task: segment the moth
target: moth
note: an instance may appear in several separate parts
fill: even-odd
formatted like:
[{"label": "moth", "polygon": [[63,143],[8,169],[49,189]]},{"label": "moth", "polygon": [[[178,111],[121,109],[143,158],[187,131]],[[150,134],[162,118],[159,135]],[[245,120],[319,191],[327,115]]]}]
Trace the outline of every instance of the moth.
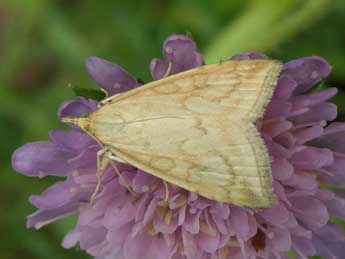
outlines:
[{"label": "moth", "polygon": [[[64,118],[64,121],[77,125],[99,143],[102,149],[97,156],[109,159],[128,163],[165,181],[213,200],[254,208],[266,208],[275,205],[276,198],[273,192],[270,160],[267,149],[256,126],[256,122],[262,117],[266,106],[272,96],[282,65],[278,60],[254,60],[229,61],[203,66],[163,78],[126,92],[106,98],[97,110],[85,117],[73,118]],[[104,168],[103,159],[99,159],[99,169]]]}]

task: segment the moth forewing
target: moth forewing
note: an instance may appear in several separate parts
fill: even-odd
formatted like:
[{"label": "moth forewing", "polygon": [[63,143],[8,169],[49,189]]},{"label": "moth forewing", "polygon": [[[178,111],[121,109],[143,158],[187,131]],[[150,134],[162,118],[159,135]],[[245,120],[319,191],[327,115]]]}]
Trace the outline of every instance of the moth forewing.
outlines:
[{"label": "moth forewing", "polygon": [[272,185],[272,180],[269,156],[260,134],[254,124],[263,114],[265,108],[273,93],[281,67],[280,62],[272,60],[244,60],[242,61],[229,61],[200,67],[150,83],[112,98],[89,117],[89,124],[84,129],[118,158],[162,179],[211,199],[249,207],[271,207],[275,201]]}]

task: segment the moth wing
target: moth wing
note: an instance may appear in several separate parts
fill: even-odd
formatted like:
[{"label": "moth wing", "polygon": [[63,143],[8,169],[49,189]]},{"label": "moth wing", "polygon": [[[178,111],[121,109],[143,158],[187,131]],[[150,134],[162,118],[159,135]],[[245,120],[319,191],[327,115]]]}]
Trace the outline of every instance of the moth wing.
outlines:
[{"label": "moth wing", "polygon": [[92,124],[90,129],[95,137],[121,159],[147,172],[174,184],[212,199],[250,207],[270,207],[275,199],[272,189],[272,182],[269,159],[266,148],[256,128],[253,124],[262,114],[273,92],[281,66],[279,62],[271,60],[246,60],[244,61],[229,61],[197,68],[153,82],[115,97],[92,115]]},{"label": "moth wing", "polygon": [[[264,145],[258,135],[256,128],[247,121],[235,121],[223,116],[197,116],[181,119],[168,117],[155,120],[150,120],[128,125],[123,130],[127,134],[140,128],[142,136],[146,135],[155,137],[145,139],[140,137],[130,140],[131,144],[112,139],[106,145],[116,156],[130,164],[166,181],[214,200],[250,207],[270,207],[275,201],[272,186],[272,181],[268,156]],[[168,140],[165,135],[169,135]]]},{"label": "moth wing", "polygon": [[[164,114],[182,115],[203,114],[217,114],[221,112],[231,112],[233,118],[239,117],[248,119],[254,121],[263,115],[264,109],[273,93],[274,88],[282,65],[279,61],[262,59],[256,60],[228,61],[215,64],[207,65],[190,70],[158,80],[114,97],[110,103],[120,106],[130,106],[133,114],[143,113],[147,116],[151,115],[155,116],[160,115],[160,111]],[[149,102],[154,105],[148,105]],[[159,107],[158,111],[155,107]]]}]

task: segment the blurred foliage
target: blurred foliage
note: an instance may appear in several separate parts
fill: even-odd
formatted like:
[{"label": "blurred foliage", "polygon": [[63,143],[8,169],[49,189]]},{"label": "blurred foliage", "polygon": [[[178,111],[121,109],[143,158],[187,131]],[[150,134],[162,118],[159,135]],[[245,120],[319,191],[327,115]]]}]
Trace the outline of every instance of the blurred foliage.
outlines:
[{"label": "blurred foliage", "polygon": [[254,0],[250,1],[232,0],[209,0],[171,1],[153,0],[141,1],[129,0],[125,1],[59,0],[1,0],[0,5],[0,109],[0,130],[2,142],[0,146],[1,187],[0,192],[0,231],[1,235],[0,250],[0,259],[33,258],[89,258],[86,254],[77,249],[63,250],[59,244],[63,237],[74,224],[74,218],[70,217],[46,227],[40,231],[25,229],[25,216],[35,210],[26,201],[31,193],[38,193],[58,179],[30,179],[14,173],[10,165],[10,157],[13,150],[26,142],[47,139],[47,134],[50,129],[64,127],[58,121],[55,114],[59,104],[66,99],[74,97],[70,85],[96,89],[96,84],[89,79],[83,64],[86,57],[92,55],[98,56],[120,64],[138,78],[142,78],[146,82],[150,81],[149,64],[151,58],[161,56],[161,45],[165,37],[173,33],[190,33],[209,62],[225,59],[236,53],[252,50],[262,51],[275,58],[285,61],[302,56],[317,55],[325,57],[334,67],[331,77],[322,85],[339,87],[340,93],[333,101],[339,105],[339,119],[345,119],[345,107],[343,103],[345,96],[345,33],[344,26],[345,0],[308,0],[304,1],[292,0]]}]

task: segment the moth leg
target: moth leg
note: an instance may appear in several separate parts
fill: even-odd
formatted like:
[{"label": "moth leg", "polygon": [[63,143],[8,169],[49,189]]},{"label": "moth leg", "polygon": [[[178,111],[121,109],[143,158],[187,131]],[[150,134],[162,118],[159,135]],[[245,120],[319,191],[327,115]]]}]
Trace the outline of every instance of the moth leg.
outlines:
[{"label": "moth leg", "polygon": [[119,171],[114,162],[114,160],[120,162],[126,163],[126,162],[120,159],[111,153],[112,152],[107,151],[105,155],[106,155],[109,160],[111,164],[118,176],[121,181],[125,186],[128,191],[135,196],[136,196],[136,194],[129,185],[126,181],[122,176],[122,175]]},{"label": "moth leg", "polygon": [[127,162],[123,160],[118,157],[117,157],[111,153],[108,153],[108,157],[112,160],[114,160],[118,162],[124,163],[128,163]]},{"label": "moth leg", "polygon": [[[97,152],[97,184],[95,189],[91,197],[91,203],[93,203],[98,193],[101,186],[101,179],[103,171],[104,167],[105,169],[109,161],[107,157],[105,156],[104,156],[106,152],[106,149],[103,148]],[[103,155],[103,160],[102,158]]]},{"label": "moth leg", "polygon": [[172,68],[172,61],[169,61],[168,67],[167,70],[163,76],[163,78],[164,78],[168,77],[171,72]]},{"label": "moth leg", "polygon": [[[119,161],[117,162],[127,163],[127,162],[117,157],[116,156],[109,152],[107,152],[107,155],[113,164],[113,161]],[[165,188],[165,201],[167,202],[170,196],[168,183],[166,181],[162,180],[163,183]],[[125,184],[128,190],[133,193],[132,189],[128,185],[122,177],[118,170],[117,170],[118,176],[122,178],[122,180]],[[115,164],[114,162],[114,167],[115,171],[117,169]]]},{"label": "moth leg", "polygon": [[168,183],[164,180],[162,180],[165,188],[165,201],[168,202],[169,196],[170,196]]}]

